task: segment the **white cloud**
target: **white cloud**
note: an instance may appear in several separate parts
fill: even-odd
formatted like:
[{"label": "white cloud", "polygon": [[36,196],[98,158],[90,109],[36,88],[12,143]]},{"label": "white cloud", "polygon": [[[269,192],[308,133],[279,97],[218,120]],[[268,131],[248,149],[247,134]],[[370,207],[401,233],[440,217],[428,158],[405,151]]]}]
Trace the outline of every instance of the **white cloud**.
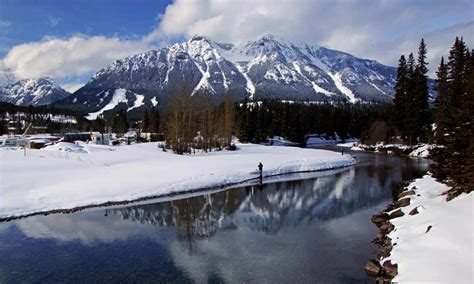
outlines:
[{"label": "white cloud", "polygon": [[85,85],[82,83],[62,83],[64,84],[60,84],[62,88],[71,93],[73,93]]},{"label": "white cloud", "polygon": [[[429,2],[423,1],[384,0],[380,1],[364,0],[357,1],[271,0],[247,0],[231,1],[209,0],[177,0],[166,8],[157,31],[162,35],[170,36],[204,34],[216,40],[231,42],[237,42],[255,39],[266,33],[272,33],[293,41],[303,41],[344,51],[363,57],[376,59],[386,64],[395,65],[400,54],[415,51],[420,38],[425,36],[431,51],[430,57],[437,60],[441,51],[446,52],[453,41],[455,35],[464,35],[465,39],[474,39],[474,31],[472,27],[474,2],[462,0],[458,1],[449,1],[437,0]],[[463,28],[461,23],[469,23],[469,26]],[[449,38],[449,41],[439,39]],[[450,25],[452,29],[446,30]]]},{"label": "white cloud", "polygon": [[[396,65],[399,56],[403,53],[415,52],[420,38],[424,36],[428,46],[429,58],[433,72],[442,54],[446,55],[456,35],[463,35],[469,46],[474,47],[474,2],[467,0],[450,1],[434,0],[430,2],[422,1],[384,0],[377,1],[369,0],[350,1],[342,0],[326,1],[302,0],[177,0],[166,7],[164,12],[158,15],[159,23],[150,33],[140,38],[126,39],[114,37],[74,35],[68,38],[58,38],[46,37],[41,41],[21,44],[11,48],[3,60],[5,65],[19,78],[50,76],[60,81],[66,78],[70,81],[76,82],[77,78],[97,71],[117,59],[155,48],[158,41],[162,47],[170,39],[189,37],[195,34],[204,34],[215,40],[237,43],[242,41],[253,40],[264,34],[271,33],[292,41],[302,41],[348,52],[360,57],[375,59],[385,64]],[[50,25],[57,25],[61,19],[49,17]],[[10,26],[9,22],[1,21],[0,26]]]},{"label": "white cloud", "polygon": [[101,36],[88,37],[81,35],[77,35],[66,39],[52,38],[45,38],[41,41],[22,44],[12,47],[3,60],[5,66],[13,71],[16,77],[21,78],[48,76],[55,78],[63,78],[73,76],[80,76],[84,74],[97,71],[117,59],[148,50],[150,46],[142,41],[124,40],[117,37],[110,38]]}]

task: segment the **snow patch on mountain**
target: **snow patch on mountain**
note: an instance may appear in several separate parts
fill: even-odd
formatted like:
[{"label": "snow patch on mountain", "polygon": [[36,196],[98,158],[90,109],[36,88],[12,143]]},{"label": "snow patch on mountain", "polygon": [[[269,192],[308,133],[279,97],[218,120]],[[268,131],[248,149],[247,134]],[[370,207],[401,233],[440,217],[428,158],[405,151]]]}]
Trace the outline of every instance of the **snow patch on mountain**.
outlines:
[{"label": "snow patch on mountain", "polygon": [[155,97],[154,97],[150,99],[150,103],[151,102],[153,107],[156,107],[158,104],[157,98]]},{"label": "snow patch on mountain", "polygon": [[115,107],[121,103],[127,103],[128,101],[126,97],[126,94],[127,90],[123,89],[116,89],[109,103],[102,108],[98,111],[97,112],[89,113],[86,117],[86,119],[91,120],[95,120],[95,119],[106,111],[114,109]]},{"label": "snow patch on mountain", "polygon": [[144,105],[144,102],[145,96],[137,94],[134,94],[136,99],[135,100],[134,104],[133,106],[128,108],[127,111],[127,112],[132,110],[136,108],[138,108]]},{"label": "snow patch on mountain", "polygon": [[255,86],[245,70],[243,69],[245,68],[239,65],[236,65],[237,69],[241,72],[244,77],[246,81],[246,88],[250,96],[248,97],[252,100],[256,90]]},{"label": "snow patch on mountain", "polygon": [[359,101],[361,100],[357,98],[356,98],[353,92],[347,87],[343,84],[340,73],[332,74],[333,73],[328,73],[328,74],[333,80],[339,90],[345,95],[346,95],[351,103],[355,103]]}]

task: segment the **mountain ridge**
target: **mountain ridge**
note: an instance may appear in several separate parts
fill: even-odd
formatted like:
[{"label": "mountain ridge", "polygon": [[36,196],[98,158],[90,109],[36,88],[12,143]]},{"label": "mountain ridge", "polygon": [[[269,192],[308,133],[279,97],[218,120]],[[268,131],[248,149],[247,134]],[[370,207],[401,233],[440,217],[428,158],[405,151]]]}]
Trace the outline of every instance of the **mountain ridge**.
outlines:
[{"label": "mountain ridge", "polygon": [[24,79],[0,87],[0,101],[10,103],[21,106],[26,106],[33,105],[33,106],[50,105],[71,95],[66,91],[61,87],[52,79],[48,77],[43,77],[36,79]]},{"label": "mountain ridge", "polygon": [[156,102],[166,101],[170,94],[183,93],[190,95],[209,93],[218,98],[227,94],[238,100],[246,98],[258,100],[268,98],[299,101],[344,102],[392,102],[396,73],[396,68],[383,65],[374,60],[358,58],[347,53],[305,43],[292,43],[268,34],[255,41],[238,44],[216,42],[202,35],[197,35],[184,42],[176,43],[160,49],[145,52],[117,60],[99,71],[81,88],[67,98],[59,102],[59,105],[77,108],[83,112],[97,112],[104,108],[112,100],[104,94],[114,94],[117,89],[125,90],[125,98],[113,108],[128,109],[135,104],[136,95],[144,96],[143,107],[151,107]]}]

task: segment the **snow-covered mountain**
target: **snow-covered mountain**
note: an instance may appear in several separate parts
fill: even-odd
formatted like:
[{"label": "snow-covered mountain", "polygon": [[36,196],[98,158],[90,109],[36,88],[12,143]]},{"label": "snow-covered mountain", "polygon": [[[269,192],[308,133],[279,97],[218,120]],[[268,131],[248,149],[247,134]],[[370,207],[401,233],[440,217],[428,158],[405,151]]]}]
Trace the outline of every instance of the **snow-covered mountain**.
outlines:
[{"label": "snow-covered mountain", "polygon": [[391,101],[397,68],[385,66],[373,60],[361,59],[346,53],[304,43],[293,43],[268,35],[254,41],[236,45],[216,42],[202,36],[196,36],[187,41],[115,61],[94,75],[88,83],[60,104],[74,106],[83,110],[98,112],[109,104],[117,89],[125,90],[126,99],[115,105],[127,109],[135,105],[139,95],[143,96],[142,105],[149,106],[166,99],[170,94],[183,93],[191,95],[200,94],[205,92],[220,96],[228,94],[238,99],[246,97],[253,99],[272,98],[291,100],[367,102],[372,101]]},{"label": "snow-covered mountain", "polygon": [[12,70],[3,67],[1,61],[0,63],[0,87],[3,86],[11,84],[15,82],[15,77],[11,71]]},{"label": "snow-covered mountain", "polygon": [[0,87],[0,101],[11,103],[16,105],[27,106],[31,105],[35,106],[51,104],[59,100],[65,99],[71,94],[63,89],[55,82],[50,78],[40,78],[38,79],[25,79]]}]

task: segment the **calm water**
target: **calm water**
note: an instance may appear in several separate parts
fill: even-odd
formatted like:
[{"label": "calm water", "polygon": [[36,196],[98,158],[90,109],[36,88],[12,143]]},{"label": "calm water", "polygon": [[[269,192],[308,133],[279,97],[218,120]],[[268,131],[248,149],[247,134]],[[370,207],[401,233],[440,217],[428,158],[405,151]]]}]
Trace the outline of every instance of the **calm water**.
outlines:
[{"label": "calm water", "polygon": [[402,181],[421,176],[426,170],[426,162],[372,154],[353,153],[359,161],[358,165],[335,173],[319,174],[307,179],[266,184],[263,189],[253,186],[241,187],[189,198],[130,206],[87,210],[78,213],[37,216],[0,224],[0,283],[103,282],[120,282],[235,283],[245,282],[264,283],[357,283],[372,282],[362,270],[364,263],[378,252],[370,242],[376,233],[376,227],[370,223],[370,217],[392,199],[392,191]]}]

